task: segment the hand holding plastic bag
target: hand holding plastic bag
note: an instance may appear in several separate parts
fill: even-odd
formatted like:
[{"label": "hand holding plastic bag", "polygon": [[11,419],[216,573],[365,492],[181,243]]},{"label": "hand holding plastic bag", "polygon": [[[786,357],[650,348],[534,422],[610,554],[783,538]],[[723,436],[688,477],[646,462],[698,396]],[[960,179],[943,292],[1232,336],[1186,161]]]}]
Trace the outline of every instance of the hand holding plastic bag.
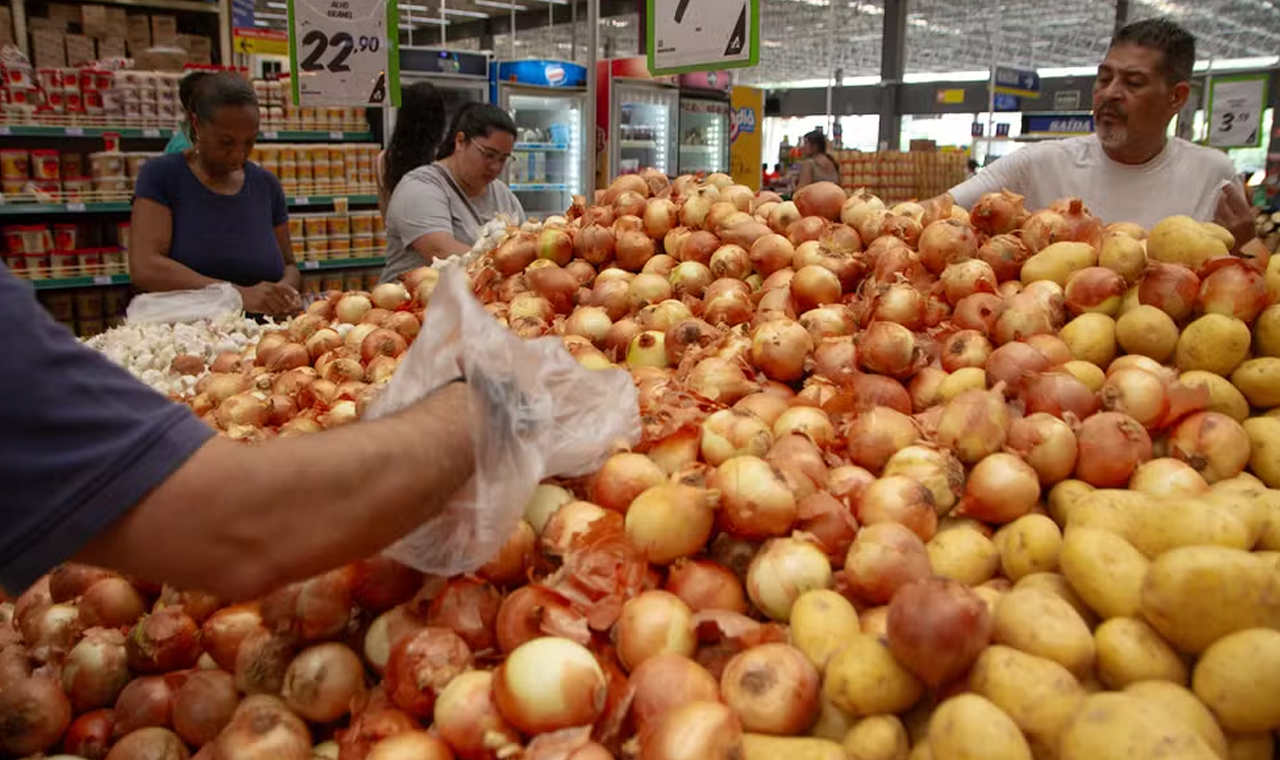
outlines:
[{"label": "hand holding plastic bag", "polygon": [[485,311],[471,293],[458,266],[445,269],[435,290],[420,334],[387,387],[366,412],[369,419],[385,416],[411,405],[463,373],[476,398],[473,478],[440,514],[388,549],[385,554],[427,573],[446,575],[474,571],[494,556],[515,529],[537,484],[546,477],[583,475],[597,469],[616,447],[634,445],[640,436],[638,396],[629,373],[621,370],[587,370],[569,355],[558,338],[518,339]]},{"label": "hand holding plastic bag", "polygon": [[154,293],[144,293],[133,298],[128,305],[126,314],[128,322],[143,323],[167,323],[190,322],[243,312],[243,302],[239,292],[230,283],[216,283],[197,290],[184,290]]}]

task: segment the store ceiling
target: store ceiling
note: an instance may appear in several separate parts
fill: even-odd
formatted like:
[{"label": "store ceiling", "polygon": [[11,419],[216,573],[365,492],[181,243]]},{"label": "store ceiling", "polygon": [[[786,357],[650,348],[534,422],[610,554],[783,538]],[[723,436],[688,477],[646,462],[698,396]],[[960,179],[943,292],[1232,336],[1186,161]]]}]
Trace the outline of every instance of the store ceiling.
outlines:
[{"label": "store ceiling", "polygon": [[[1114,24],[1116,0],[1059,0],[1051,5],[1039,0],[909,0],[906,64],[908,74],[986,70],[993,62],[1037,68],[1094,66],[1105,52]],[[839,68],[845,78],[879,75],[884,0],[762,0],[761,66],[738,72],[742,83],[772,85],[825,79]],[[1130,19],[1168,15],[1197,35],[1199,59],[1229,59],[1273,56],[1280,52],[1280,0],[1129,0]],[[516,0],[520,13],[554,21],[554,25],[518,31],[513,49],[510,38],[500,33],[493,38],[493,50],[499,57],[554,57],[582,61],[587,57],[585,11],[580,11],[577,26],[570,24],[569,0]],[[509,0],[406,0],[401,3],[402,16],[442,18],[450,22],[444,29],[448,45],[479,50],[480,38],[459,39],[455,34],[485,16],[508,17]],[[638,12],[604,18],[601,30],[601,56],[635,55],[638,47]],[[283,5],[282,0],[257,0],[261,11],[279,14],[267,6]],[[438,29],[440,24],[423,22],[419,29]]]}]

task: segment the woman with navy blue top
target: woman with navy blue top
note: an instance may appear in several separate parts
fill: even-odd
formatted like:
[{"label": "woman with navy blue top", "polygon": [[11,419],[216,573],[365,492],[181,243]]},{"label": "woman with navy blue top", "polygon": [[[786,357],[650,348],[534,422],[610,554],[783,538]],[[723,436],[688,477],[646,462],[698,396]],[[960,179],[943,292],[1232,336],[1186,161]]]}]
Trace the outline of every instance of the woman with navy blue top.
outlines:
[{"label": "woman with navy blue top", "polygon": [[197,289],[219,282],[229,282],[240,292],[247,312],[280,317],[301,310],[300,275],[293,258],[288,229],[286,200],[277,178],[248,160],[259,130],[259,110],[254,90],[246,80],[230,72],[206,76],[198,85],[193,100],[191,128],[193,148],[146,162],[137,180],[131,223],[130,270],[134,286],[147,292]]}]

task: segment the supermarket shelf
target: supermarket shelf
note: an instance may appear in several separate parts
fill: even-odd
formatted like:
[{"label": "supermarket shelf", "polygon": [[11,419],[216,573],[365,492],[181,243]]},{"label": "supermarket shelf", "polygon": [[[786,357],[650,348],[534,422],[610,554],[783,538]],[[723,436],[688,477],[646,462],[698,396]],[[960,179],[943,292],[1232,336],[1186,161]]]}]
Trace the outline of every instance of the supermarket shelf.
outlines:
[{"label": "supermarket shelf", "polygon": [[382,256],[318,261],[302,261],[297,264],[301,271],[311,271],[384,266],[386,259]]},{"label": "supermarket shelf", "polygon": [[345,197],[350,205],[367,205],[376,204],[378,200],[376,195],[368,194],[351,194],[347,195],[325,195],[291,196],[287,199],[289,207],[333,206],[336,199]]},{"label": "supermarket shelf", "polygon": [[620,147],[623,149],[656,149],[658,145],[657,141],[633,140],[624,140],[620,142]]},{"label": "supermarket shelf", "polygon": [[516,143],[515,150],[519,151],[544,152],[566,152],[569,146],[565,144],[545,143]]},{"label": "supermarket shelf", "polygon": [[123,138],[170,138],[174,132],[174,128],[138,127],[26,125],[8,125],[0,124],[0,136],[37,136],[60,137],[100,137],[106,133],[118,134]]},{"label": "supermarket shelf", "polygon": [[7,216],[27,216],[57,214],[84,213],[105,213],[128,212],[132,209],[129,201],[107,201],[102,202],[34,203],[0,203],[0,217]]},{"label": "supermarket shelf", "polygon": [[570,187],[565,183],[526,183],[522,184],[512,184],[508,187],[514,192],[559,191],[567,191]]},{"label": "supermarket shelf", "polygon": [[114,275],[105,275],[50,279],[30,280],[36,291],[102,286],[125,285],[130,284],[130,276],[126,274],[116,274]]},{"label": "supermarket shelf", "polygon": [[333,141],[368,142],[373,140],[373,132],[365,131],[354,132],[350,131],[320,131],[316,130],[308,131],[273,130],[260,132],[259,139],[264,142],[301,142],[305,141],[328,142]]}]

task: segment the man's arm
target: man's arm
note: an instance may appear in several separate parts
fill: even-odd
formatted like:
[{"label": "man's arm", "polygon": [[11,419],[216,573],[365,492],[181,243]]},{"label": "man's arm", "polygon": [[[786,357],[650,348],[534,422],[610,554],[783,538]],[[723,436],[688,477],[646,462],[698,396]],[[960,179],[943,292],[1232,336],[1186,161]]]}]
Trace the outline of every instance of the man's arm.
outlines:
[{"label": "man's arm", "polygon": [[962,183],[952,188],[949,193],[955,204],[967,210],[972,209],[983,194],[1000,192],[1004,188],[1021,195],[1027,195],[1023,180],[1023,166],[1031,148],[1023,149],[999,158],[984,169]]},{"label": "man's arm", "polygon": [[279,586],[372,555],[440,512],[452,495],[472,476],[473,466],[471,441],[475,424],[467,386],[455,382],[399,414],[384,419],[300,437],[280,439],[250,446],[213,438],[123,518],[83,548],[75,560],[186,588],[200,588],[227,599],[255,598]]}]

